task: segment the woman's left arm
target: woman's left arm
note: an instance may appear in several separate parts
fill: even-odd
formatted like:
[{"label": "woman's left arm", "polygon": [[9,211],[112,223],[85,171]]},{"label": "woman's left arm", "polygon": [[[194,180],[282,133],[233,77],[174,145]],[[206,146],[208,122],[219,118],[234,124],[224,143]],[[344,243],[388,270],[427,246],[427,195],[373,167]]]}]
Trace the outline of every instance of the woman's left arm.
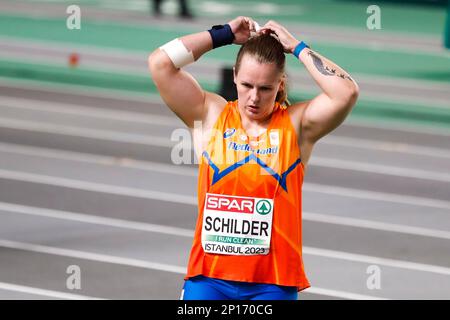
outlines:
[{"label": "woman's left arm", "polygon": [[[336,64],[308,47],[304,47],[298,56],[299,59],[304,65],[323,92],[308,102],[303,113],[301,124],[301,130],[303,138],[313,143],[330,132],[342,123],[350,112],[356,101],[359,93],[359,88],[355,81],[349,74]],[[269,21],[262,30],[269,30],[275,32],[287,53],[293,53],[300,41],[290,34],[284,27],[273,21]]]}]

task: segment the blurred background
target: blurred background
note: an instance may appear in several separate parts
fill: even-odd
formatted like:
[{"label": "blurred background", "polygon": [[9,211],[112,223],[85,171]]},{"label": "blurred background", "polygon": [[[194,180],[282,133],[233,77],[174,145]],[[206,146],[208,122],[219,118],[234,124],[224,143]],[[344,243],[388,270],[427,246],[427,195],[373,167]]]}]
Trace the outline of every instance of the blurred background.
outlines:
[{"label": "blurred background", "polygon": [[[281,0],[277,1],[174,1],[118,0],[0,0],[0,299],[179,299],[196,219],[196,166],[192,164],[175,165],[170,159],[178,142],[172,134],[184,126],[161,100],[148,72],[147,59],[150,52],[176,37],[208,29],[215,24],[222,24],[239,15],[251,16],[262,25],[270,19],[280,22],[294,35],[347,70],[360,85],[361,93],[356,106],[344,124],[316,145],[304,184],[303,233],[305,269],[313,286],[299,294],[299,299],[450,299],[450,61],[449,8],[446,1]],[[232,68],[239,46],[227,46],[208,53],[187,69],[206,90],[229,94],[232,88],[228,70]],[[288,57],[289,100],[296,101],[313,97],[320,91],[301,64],[292,57]]]}]

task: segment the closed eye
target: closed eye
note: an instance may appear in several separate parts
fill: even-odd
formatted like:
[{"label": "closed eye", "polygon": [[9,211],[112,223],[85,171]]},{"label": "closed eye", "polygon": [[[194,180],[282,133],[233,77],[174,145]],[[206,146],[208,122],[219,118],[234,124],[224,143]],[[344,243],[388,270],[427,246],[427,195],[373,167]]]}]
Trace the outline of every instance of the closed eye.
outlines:
[{"label": "closed eye", "polygon": [[[266,91],[273,90],[271,89],[273,88],[264,86],[259,88],[261,89],[260,90]],[[248,88],[253,88],[253,85],[252,85],[248,83],[242,83],[242,85]]]}]

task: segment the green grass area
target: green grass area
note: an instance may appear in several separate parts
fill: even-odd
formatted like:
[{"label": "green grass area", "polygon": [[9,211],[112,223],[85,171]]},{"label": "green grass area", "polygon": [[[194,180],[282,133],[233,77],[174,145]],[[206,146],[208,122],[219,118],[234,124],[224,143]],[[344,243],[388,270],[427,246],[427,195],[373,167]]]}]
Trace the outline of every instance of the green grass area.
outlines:
[{"label": "green grass area", "polygon": [[[278,0],[274,1],[252,0],[230,0],[226,1],[197,0],[188,2],[194,14],[201,17],[217,17],[218,22],[240,15],[250,16],[263,23],[271,19],[281,21],[309,23],[318,25],[346,27],[367,31],[366,22],[370,14],[366,12],[368,6],[374,4],[379,6],[381,11],[381,27],[383,31],[414,33],[439,36],[443,33],[445,21],[445,8],[434,6],[422,6],[407,4],[400,2],[377,2],[349,0]],[[128,11],[136,11],[146,13],[150,13],[151,1],[147,0],[79,0],[75,2],[71,0],[29,0],[30,4],[35,2],[73,4],[78,4],[83,10],[83,6],[94,6],[102,8],[113,8]],[[174,15],[178,10],[178,3],[174,0],[166,0],[161,7],[170,15]]]},{"label": "green grass area", "polygon": [[[4,60],[0,60],[0,73],[3,77],[7,77],[12,79],[33,80],[41,81],[47,83],[88,86],[94,88],[107,89],[126,90],[132,93],[157,93],[156,88],[150,78],[150,77],[95,71],[79,68],[59,67],[54,65],[34,64]],[[353,111],[351,117],[361,117],[367,120],[378,121],[384,119],[389,121],[396,120],[410,124],[416,124],[424,126],[430,126],[450,129],[450,109],[431,108],[427,106],[402,104],[400,103],[384,102],[360,99]],[[294,92],[290,94],[291,101],[297,101],[311,98],[310,93],[300,94]],[[210,82],[200,82],[203,88],[209,91],[217,91],[217,85]]]},{"label": "green grass area", "polygon": [[[427,7],[408,5],[401,3],[395,3],[359,1],[331,0],[287,0],[267,1],[264,3],[273,3],[273,8],[278,12],[264,14],[264,6],[260,4],[263,1],[253,0],[242,1],[238,0],[229,0],[225,3],[236,8],[243,8],[242,12],[238,9],[235,13],[251,16],[263,22],[270,19],[282,21],[309,23],[320,25],[346,27],[362,30],[367,30],[366,21],[370,14],[366,12],[369,5],[375,4],[380,7],[381,17],[381,30],[391,32],[421,33],[431,35],[441,35],[445,24],[445,8],[435,7]],[[198,2],[199,7],[202,2]],[[234,16],[229,13],[229,17]]]},{"label": "green grass area", "polygon": [[167,41],[176,37],[196,31],[194,30],[161,30],[156,28],[133,26],[128,26],[125,24],[82,22],[80,30],[69,30],[66,26],[66,20],[62,19],[50,18],[45,19],[21,16],[4,15],[0,14],[0,35],[21,38],[69,43],[75,48],[77,44],[84,45],[91,45],[103,47],[120,48],[128,50],[134,50],[147,51],[152,50]]},{"label": "green grass area", "polygon": [[[150,52],[164,43],[174,38],[195,31],[193,30],[169,30],[152,27],[142,27],[108,23],[82,23],[82,30],[68,30],[63,19],[40,19],[25,17],[0,16],[0,35],[37,40],[51,41],[68,43],[73,49],[78,45],[89,45],[110,48]],[[310,42],[311,47],[338,64],[351,73],[364,74],[424,80],[431,80],[445,82],[450,82],[450,54],[435,55],[417,52],[398,52],[387,50],[378,50],[360,47],[349,47],[344,44],[334,45],[322,43],[316,43]],[[220,61],[211,61],[215,63],[233,64],[239,46],[228,46],[207,53],[204,57]],[[303,68],[300,64],[289,56],[288,61],[289,68]]]}]

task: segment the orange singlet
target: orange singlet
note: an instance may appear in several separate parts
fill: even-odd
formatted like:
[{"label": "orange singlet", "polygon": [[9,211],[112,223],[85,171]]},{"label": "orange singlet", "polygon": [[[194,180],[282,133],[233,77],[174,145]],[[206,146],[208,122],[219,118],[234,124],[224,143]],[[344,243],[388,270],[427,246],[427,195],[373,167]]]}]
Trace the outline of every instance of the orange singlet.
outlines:
[{"label": "orange singlet", "polygon": [[267,131],[257,137],[248,137],[242,126],[236,100],[227,104],[216,122],[207,147],[203,153],[199,166],[198,191],[198,201],[199,213],[187,272],[186,279],[199,275],[226,280],[294,286],[300,291],[310,286],[304,271],[302,256],[302,188],[304,169],[297,140],[297,136],[286,108],[276,103]]}]

